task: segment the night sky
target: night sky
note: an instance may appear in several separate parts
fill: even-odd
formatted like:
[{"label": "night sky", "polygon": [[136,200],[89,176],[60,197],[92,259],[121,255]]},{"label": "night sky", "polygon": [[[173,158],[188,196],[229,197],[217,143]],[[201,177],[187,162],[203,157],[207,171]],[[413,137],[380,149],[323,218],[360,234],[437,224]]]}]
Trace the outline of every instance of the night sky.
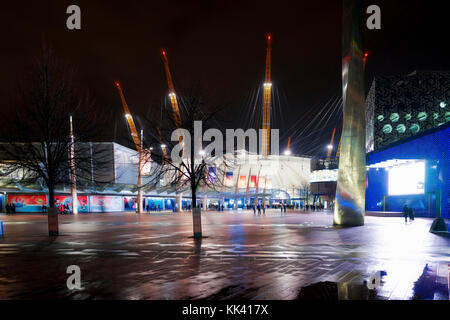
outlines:
[{"label": "night sky", "polygon": [[[10,98],[14,89],[28,71],[33,58],[38,55],[43,40],[50,44],[64,62],[76,68],[79,82],[88,90],[100,109],[105,110],[120,123],[116,138],[118,142],[131,142],[127,134],[119,97],[113,85],[114,80],[120,80],[130,108],[136,116],[160,112],[159,104],[167,95],[167,85],[160,53],[163,47],[167,50],[176,88],[199,86],[209,95],[211,104],[222,104],[228,107],[224,120],[228,128],[252,124],[247,115],[251,107],[249,103],[262,85],[264,78],[266,35],[271,32],[273,39],[272,72],[276,101],[274,105],[274,127],[280,128],[281,146],[286,144],[288,135],[309,123],[311,116],[327,101],[341,95],[341,1],[121,1],[19,1],[3,2],[0,14],[1,45],[0,56],[2,109],[12,108]],[[448,41],[448,12],[441,1],[366,1],[364,5],[378,4],[382,11],[382,31],[364,31],[365,49],[370,51],[366,74],[366,91],[375,75],[406,74],[416,70],[450,70],[449,53],[445,48]],[[310,143],[293,136],[295,152],[303,154],[324,153],[333,128],[339,121],[338,112]],[[72,4],[80,5],[82,15],[82,28],[79,32],[66,29],[66,7]],[[114,136],[114,125],[107,129]],[[261,113],[261,105],[256,112]]]}]

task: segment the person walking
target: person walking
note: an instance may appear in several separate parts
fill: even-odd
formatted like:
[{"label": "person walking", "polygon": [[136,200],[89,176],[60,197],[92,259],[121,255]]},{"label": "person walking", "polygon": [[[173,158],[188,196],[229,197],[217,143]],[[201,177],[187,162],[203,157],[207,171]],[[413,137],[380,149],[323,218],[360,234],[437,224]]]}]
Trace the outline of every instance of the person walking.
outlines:
[{"label": "person walking", "polygon": [[410,221],[414,221],[414,213],[412,208],[410,206],[408,209],[408,213],[410,220]]},{"label": "person walking", "polygon": [[262,214],[261,213],[261,208],[260,204],[257,205],[258,215]]},{"label": "person walking", "polygon": [[404,216],[405,222],[406,224],[407,222],[408,217],[409,215],[409,209],[407,205],[408,204],[405,204],[402,211]]},{"label": "person walking", "polygon": [[263,209],[263,214],[265,215],[266,208],[265,204],[262,205]]},{"label": "person walking", "polygon": [[288,205],[284,205],[284,213],[286,213],[286,209],[288,208],[286,208],[287,206]]},{"label": "person walking", "polygon": [[255,215],[256,213],[255,205],[253,203],[252,208]]}]

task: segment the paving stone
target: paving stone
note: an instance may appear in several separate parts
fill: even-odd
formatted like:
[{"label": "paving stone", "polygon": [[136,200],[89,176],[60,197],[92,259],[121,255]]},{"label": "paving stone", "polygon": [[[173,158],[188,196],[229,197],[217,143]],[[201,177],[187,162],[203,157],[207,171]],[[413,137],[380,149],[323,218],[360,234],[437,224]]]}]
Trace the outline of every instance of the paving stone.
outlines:
[{"label": "paving stone", "polygon": [[[303,214],[293,212],[281,215],[278,211],[268,211],[265,216],[255,216],[250,212],[207,212],[202,216],[204,239],[191,239],[193,218],[188,214],[138,214],[130,213],[93,214],[60,217],[60,237],[50,239],[47,235],[47,220],[43,215],[0,216],[0,220],[4,221],[5,237],[0,239],[0,299],[64,298],[69,299],[296,299],[301,288],[318,282],[329,281],[359,285],[377,271],[387,272],[377,292],[379,299],[410,299],[414,297],[415,284],[420,278],[422,287],[427,285],[436,291],[428,293],[434,299],[448,299],[450,240],[428,232],[432,219],[418,218],[412,223],[405,224],[400,217],[366,217],[365,226],[353,228],[332,228],[332,214],[319,212]],[[82,271],[82,292],[68,291],[66,267],[73,264],[79,265]],[[423,271],[427,263],[430,271]]]}]

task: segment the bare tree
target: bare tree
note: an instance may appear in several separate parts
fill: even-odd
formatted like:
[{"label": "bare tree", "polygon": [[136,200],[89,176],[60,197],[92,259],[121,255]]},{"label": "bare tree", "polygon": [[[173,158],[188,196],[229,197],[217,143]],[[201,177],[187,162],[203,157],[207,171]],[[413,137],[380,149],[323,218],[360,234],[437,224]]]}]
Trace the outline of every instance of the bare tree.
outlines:
[{"label": "bare tree", "polygon": [[[150,124],[148,128],[156,128],[150,134],[154,144],[159,144],[161,148],[153,148],[151,159],[157,164],[153,166],[152,177],[146,185],[159,185],[163,180],[165,185],[178,192],[186,189],[190,191],[192,199],[192,207],[194,230],[194,238],[202,237],[200,210],[197,205],[197,194],[203,190],[209,192],[213,191],[220,192],[224,184],[224,179],[226,172],[234,167],[234,156],[223,155],[223,140],[214,141],[215,147],[210,145],[205,150],[202,141],[203,136],[198,136],[198,126],[201,122],[202,132],[213,129],[223,137],[223,131],[217,119],[220,109],[214,108],[207,104],[198,89],[193,89],[179,99],[180,115],[176,115],[171,108],[164,108],[165,122],[152,119],[147,119]],[[194,141],[195,137],[199,140]]]},{"label": "bare tree", "polygon": [[[74,73],[57,59],[50,48],[44,46],[41,57],[36,60],[28,79],[20,86],[18,96],[14,105],[14,111],[2,117],[3,123],[1,127],[0,162],[2,168],[0,175],[4,177],[10,177],[14,174],[16,182],[26,184],[42,182],[48,190],[49,200],[49,235],[55,236],[59,235],[56,209],[54,205],[55,188],[59,185],[72,183],[69,177],[70,169],[69,152],[73,142],[75,151],[74,156],[75,168],[74,173],[80,182],[90,176],[94,160],[99,167],[101,157],[92,158],[80,142],[91,141],[100,138],[99,134],[103,116],[97,113],[87,94],[83,94],[77,87],[73,79]],[[74,142],[70,141],[69,116],[73,116],[74,136]]]}]

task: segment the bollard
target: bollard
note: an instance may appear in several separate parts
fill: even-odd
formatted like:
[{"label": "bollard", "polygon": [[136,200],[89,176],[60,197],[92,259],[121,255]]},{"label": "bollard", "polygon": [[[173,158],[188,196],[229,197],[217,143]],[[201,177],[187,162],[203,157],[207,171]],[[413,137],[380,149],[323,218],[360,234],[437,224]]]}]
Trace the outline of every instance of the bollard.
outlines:
[{"label": "bollard", "polygon": [[59,234],[58,214],[57,209],[54,207],[50,207],[48,210],[48,226],[49,236],[58,236]]},{"label": "bollard", "polygon": [[201,208],[194,208],[192,212],[193,214],[193,228],[194,233],[193,237],[196,238],[201,238],[202,236],[201,217]]},{"label": "bollard", "polygon": [[4,236],[3,229],[3,221],[0,221],[0,237],[3,237]]}]

